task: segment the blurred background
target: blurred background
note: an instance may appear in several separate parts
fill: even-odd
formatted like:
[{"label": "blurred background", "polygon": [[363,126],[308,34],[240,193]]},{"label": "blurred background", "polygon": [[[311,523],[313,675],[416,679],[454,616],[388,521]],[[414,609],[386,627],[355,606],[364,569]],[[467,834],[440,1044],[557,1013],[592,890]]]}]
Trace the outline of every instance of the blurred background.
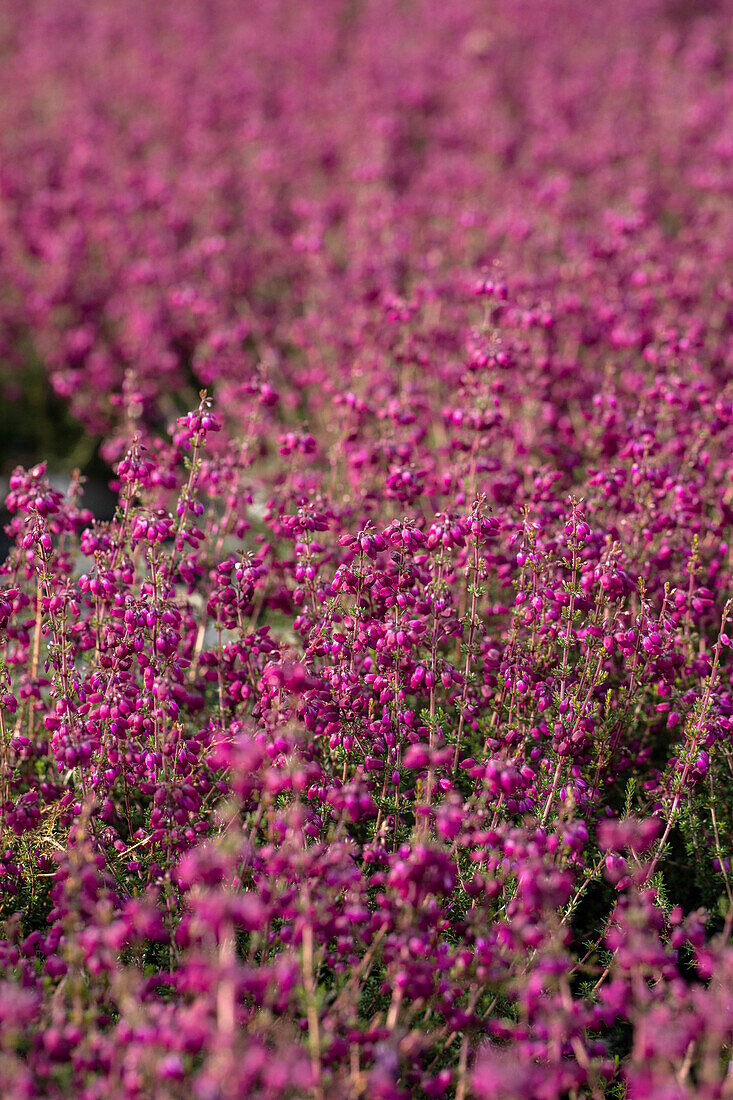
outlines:
[{"label": "blurred background", "polygon": [[[716,356],[728,357],[729,256],[722,242],[733,238],[733,159],[731,7],[715,0],[618,0],[600,6],[576,0],[252,0],[129,0],[6,0],[0,12],[0,487],[16,465],[44,461],[61,481],[77,466],[87,478],[89,505],[101,516],[112,506],[105,484],[134,431],[159,433],[207,387],[234,421],[246,419],[251,394],[265,383],[299,393],[297,408],[284,401],[272,415],[275,429],[299,423],[328,432],[317,375],[325,363],[346,387],[367,385],[371,332],[416,294],[455,304],[458,287],[498,260],[509,273],[518,307],[552,311],[575,294],[584,325],[567,340],[570,369],[590,369],[664,344],[665,324],[686,332],[686,318],[665,313],[670,279],[684,278],[697,301],[713,286],[724,303],[712,322]],[[617,317],[628,307],[630,274],[639,268],[654,289],[635,329],[621,336]],[[456,307],[442,338],[447,356],[455,354],[469,318]],[[606,312],[587,297],[602,283]],[[663,271],[673,241],[676,272]]]}]

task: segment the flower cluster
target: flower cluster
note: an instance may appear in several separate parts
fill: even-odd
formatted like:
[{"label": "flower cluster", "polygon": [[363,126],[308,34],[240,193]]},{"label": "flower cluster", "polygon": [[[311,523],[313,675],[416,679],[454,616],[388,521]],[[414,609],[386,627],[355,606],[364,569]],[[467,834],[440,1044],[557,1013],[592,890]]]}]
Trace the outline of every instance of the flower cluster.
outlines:
[{"label": "flower cluster", "polygon": [[34,363],[112,468],[116,510],[104,521],[85,506],[82,472],[63,490],[43,464],[12,470],[6,498],[8,553],[0,568],[0,1070],[8,1096],[118,1100],[344,1099],[721,1100],[733,1092],[733,660],[733,525],[732,152],[733,9],[729,3],[508,1],[490,9],[478,0],[260,2],[8,0],[2,19],[0,391],[7,404]]}]

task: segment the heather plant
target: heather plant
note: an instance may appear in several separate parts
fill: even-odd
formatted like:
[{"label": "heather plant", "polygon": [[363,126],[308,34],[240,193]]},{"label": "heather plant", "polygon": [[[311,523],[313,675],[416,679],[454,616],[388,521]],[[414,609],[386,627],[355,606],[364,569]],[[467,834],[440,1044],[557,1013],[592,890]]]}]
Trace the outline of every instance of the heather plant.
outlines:
[{"label": "heather plant", "polygon": [[0,583],[0,1063],[8,1096],[88,1098],[368,1098],[718,1100],[733,1094],[733,773],[730,302],[730,87],[733,59],[729,5],[548,3],[386,2],[108,4],[9,3],[2,24],[0,385],[9,404],[33,365],[109,467],[116,512],[104,521],[87,508],[82,470],[61,486],[43,462],[13,469],[6,496],[8,551]]}]

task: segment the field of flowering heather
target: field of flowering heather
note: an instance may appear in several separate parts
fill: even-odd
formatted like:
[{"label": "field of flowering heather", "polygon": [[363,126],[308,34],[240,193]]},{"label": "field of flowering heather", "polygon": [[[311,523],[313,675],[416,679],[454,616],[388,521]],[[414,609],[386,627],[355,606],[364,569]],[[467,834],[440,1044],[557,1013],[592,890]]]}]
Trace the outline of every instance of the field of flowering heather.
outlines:
[{"label": "field of flowering heather", "polygon": [[[0,568],[0,1089],[6,1100],[725,1100],[733,1089],[733,0],[4,0],[0,14],[0,472],[5,471],[8,552]],[[115,494],[114,517],[96,518],[84,495],[93,454]],[[64,419],[53,453],[27,453]]]}]

